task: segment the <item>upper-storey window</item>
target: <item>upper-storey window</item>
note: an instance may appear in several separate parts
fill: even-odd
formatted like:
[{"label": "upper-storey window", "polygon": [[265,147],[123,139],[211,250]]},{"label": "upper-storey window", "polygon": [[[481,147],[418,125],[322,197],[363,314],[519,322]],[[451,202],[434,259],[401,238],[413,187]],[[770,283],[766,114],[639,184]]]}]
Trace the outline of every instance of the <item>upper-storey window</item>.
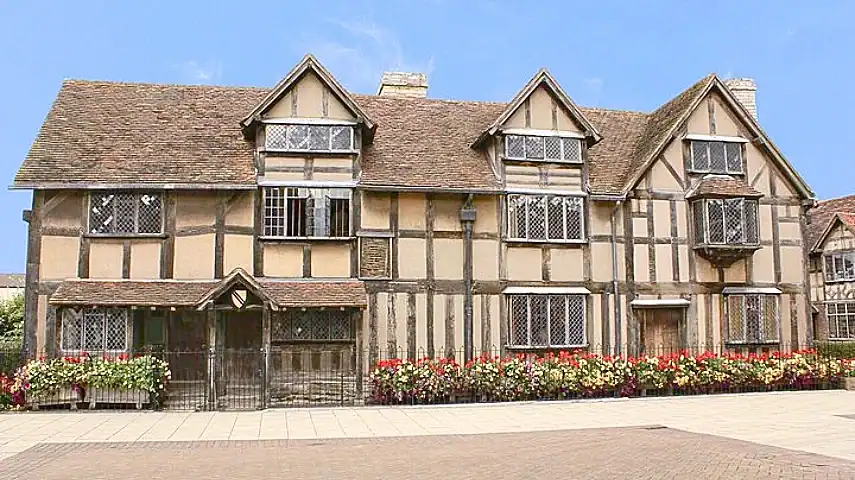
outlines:
[{"label": "upper-storey window", "polygon": [[266,150],[283,151],[339,152],[349,152],[353,150],[353,130],[352,126],[334,125],[273,124],[267,124],[266,128],[265,145]]},{"label": "upper-storey window", "polygon": [[264,187],[264,236],[278,238],[303,238],[307,237],[328,238],[339,238],[350,237],[350,209],[351,189],[332,188]]},{"label": "upper-storey window", "polygon": [[520,160],[573,162],[577,163],[582,161],[580,139],[555,136],[537,136],[505,135],[505,155],[507,159]]},{"label": "upper-storey window", "polygon": [[757,214],[758,202],[752,199],[740,198],[728,198],[726,199],[703,199],[693,202],[696,242],[703,245],[759,245]]},{"label": "upper-storey window", "polygon": [[741,143],[717,141],[709,141],[691,140],[691,163],[690,168],[693,172],[702,173],[731,174],[743,174],[742,147]]},{"label": "upper-storey window", "polygon": [[835,252],[824,255],[825,271],[825,278],[827,282],[844,281],[855,281],[855,252]]},{"label": "upper-storey window", "polygon": [[508,220],[508,240],[563,241],[580,241],[584,239],[584,197],[541,194],[508,194],[507,198]]},{"label": "upper-storey window", "polygon": [[89,232],[95,234],[161,234],[163,229],[162,212],[162,197],[160,193],[144,192],[91,192],[90,196],[89,217]]}]

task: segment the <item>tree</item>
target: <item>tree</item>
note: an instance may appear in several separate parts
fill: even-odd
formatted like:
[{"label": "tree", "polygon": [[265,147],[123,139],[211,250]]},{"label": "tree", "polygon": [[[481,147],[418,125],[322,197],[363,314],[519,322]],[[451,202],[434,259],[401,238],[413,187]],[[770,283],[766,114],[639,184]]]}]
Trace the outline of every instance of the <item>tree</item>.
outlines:
[{"label": "tree", "polygon": [[18,294],[13,297],[4,301],[0,301],[0,343],[19,343],[23,336],[24,312],[24,294]]}]

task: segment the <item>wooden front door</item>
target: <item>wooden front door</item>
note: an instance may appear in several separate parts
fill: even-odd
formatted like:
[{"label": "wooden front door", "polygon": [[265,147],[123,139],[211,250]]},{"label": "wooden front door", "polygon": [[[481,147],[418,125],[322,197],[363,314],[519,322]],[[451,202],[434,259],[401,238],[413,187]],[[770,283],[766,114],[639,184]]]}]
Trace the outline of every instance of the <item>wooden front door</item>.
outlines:
[{"label": "wooden front door", "polygon": [[681,336],[681,326],[684,313],[683,309],[658,308],[645,310],[642,319],[641,337],[644,353],[650,356],[657,355],[667,355],[678,351],[683,348]]}]

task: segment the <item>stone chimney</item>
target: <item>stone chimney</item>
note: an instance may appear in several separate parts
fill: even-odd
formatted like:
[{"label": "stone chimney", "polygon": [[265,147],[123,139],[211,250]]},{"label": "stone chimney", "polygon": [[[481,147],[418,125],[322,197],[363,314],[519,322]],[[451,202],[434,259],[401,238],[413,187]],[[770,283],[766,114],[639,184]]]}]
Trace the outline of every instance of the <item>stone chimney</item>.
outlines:
[{"label": "stone chimney", "polygon": [[756,93],[756,84],[754,80],[750,78],[734,78],[726,80],[724,83],[737,99],[756,120],[757,118]]},{"label": "stone chimney", "polygon": [[426,75],[421,73],[393,72],[384,72],[378,92],[380,96],[419,98],[426,97],[428,85]]}]

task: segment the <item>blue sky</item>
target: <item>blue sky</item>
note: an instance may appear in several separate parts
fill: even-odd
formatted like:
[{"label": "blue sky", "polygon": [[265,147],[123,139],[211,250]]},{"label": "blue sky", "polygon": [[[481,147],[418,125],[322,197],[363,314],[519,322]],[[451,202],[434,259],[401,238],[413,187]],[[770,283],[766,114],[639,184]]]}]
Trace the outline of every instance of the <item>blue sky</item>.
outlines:
[{"label": "blue sky", "polygon": [[[508,101],[539,67],[547,66],[571,97],[582,106],[650,111],[709,72],[756,78],[760,123],[821,199],[855,192],[847,166],[855,157],[850,137],[855,131],[855,99],[849,86],[855,70],[851,52],[855,51],[855,2],[821,2],[822,9],[805,2],[683,1],[611,2],[454,0],[338,1],[157,1],[135,2],[90,1],[22,2],[0,0],[0,112],[0,178],[9,186],[64,78],[149,82],[273,86],[306,52],[313,52],[349,90],[373,94],[382,71],[391,69],[427,72],[431,97]],[[20,212],[30,204],[29,192],[2,191],[0,202],[0,271],[24,271],[26,230]]]}]

